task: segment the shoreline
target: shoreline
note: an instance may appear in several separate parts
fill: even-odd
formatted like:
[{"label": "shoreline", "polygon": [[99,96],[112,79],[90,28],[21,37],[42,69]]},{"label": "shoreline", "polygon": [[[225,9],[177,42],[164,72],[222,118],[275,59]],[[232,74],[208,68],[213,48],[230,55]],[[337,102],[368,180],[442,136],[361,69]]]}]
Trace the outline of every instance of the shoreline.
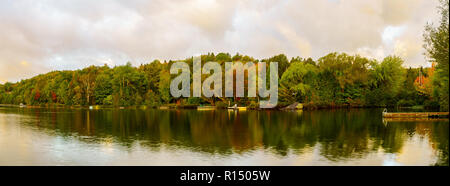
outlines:
[{"label": "shoreline", "polygon": [[[209,107],[213,110],[229,110],[229,107],[206,105],[177,105],[171,104],[156,106],[141,105],[125,106],[100,105],[88,105],[90,106],[74,105],[70,106],[64,105],[57,105],[55,104],[43,106],[37,105],[26,105],[4,104],[0,104],[0,107],[7,107],[12,108],[10,107],[21,108],[57,108],[80,109],[90,109],[94,110],[103,109],[148,109],[171,110],[177,109],[182,110],[196,110],[203,107]],[[348,109],[358,109],[381,108],[415,108],[415,106],[408,107],[382,106],[321,106],[312,106],[304,105],[301,109],[296,108],[292,109],[293,108],[285,108],[288,106],[284,105],[273,108],[267,109],[268,108],[262,109],[260,108],[246,107],[245,106],[246,110],[262,110],[260,111],[267,110],[285,111],[300,110],[327,110]]]}]

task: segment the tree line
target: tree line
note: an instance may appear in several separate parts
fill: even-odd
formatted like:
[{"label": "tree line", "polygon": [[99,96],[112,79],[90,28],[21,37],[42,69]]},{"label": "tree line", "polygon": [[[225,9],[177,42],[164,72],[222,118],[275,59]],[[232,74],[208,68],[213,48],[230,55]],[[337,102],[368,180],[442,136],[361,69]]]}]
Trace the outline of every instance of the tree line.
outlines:
[{"label": "tree line", "polygon": [[[331,53],[315,61],[310,58],[305,59],[298,57],[289,60],[283,53],[267,59],[257,60],[251,57],[238,54],[232,56],[227,53],[201,55],[201,62],[216,61],[222,64],[229,61],[246,63],[251,62],[278,62],[279,78],[279,106],[300,102],[311,107],[330,107],[353,106],[359,107],[376,106],[386,106],[439,105],[431,92],[422,91],[414,84],[420,73],[426,78],[429,72],[421,68],[402,68],[403,61],[400,57],[391,56],[387,57],[380,62],[356,55],[352,56],[345,53]],[[210,104],[218,106],[232,104],[246,105],[256,107],[258,98],[194,98],[173,98],[170,94],[170,80],[176,76],[169,73],[170,65],[176,61],[161,62],[156,60],[150,63],[134,67],[129,62],[125,65],[112,67],[106,66],[91,66],[80,70],[68,71],[55,71],[18,82],[0,85],[0,103],[7,104],[46,105],[101,105],[124,106],[142,105],[155,106],[174,103],[182,105],[189,105]],[[192,58],[181,60],[192,66]],[[203,74],[202,79],[208,76]]]},{"label": "tree line", "polygon": [[[237,54],[233,56],[227,53],[210,53],[201,56],[202,64],[211,61],[219,62],[223,66],[224,62],[266,62],[266,66],[273,62],[278,62],[279,86],[279,105],[283,106],[295,102],[302,102],[308,107],[340,107],[344,106],[359,107],[386,106],[402,106],[423,105],[431,107],[441,107],[441,110],[448,110],[449,98],[449,45],[448,0],[442,0],[439,9],[441,16],[439,25],[428,24],[425,28],[424,37],[424,46],[426,54],[430,61],[436,63],[430,68],[403,68],[404,60],[396,56],[389,56],[380,61],[370,59],[357,55],[349,55],[345,53],[331,53],[316,60],[297,57],[289,59],[283,54],[260,60],[245,55]],[[170,80],[175,77],[169,73],[170,65],[176,61],[161,62],[155,59],[153,62],[134,67],[129,62],[125,65],[112,67],[106,66],[91,66],[80,70],[68,71],[54,71],[15,83],[6,83],[0,86],[0,104],[53,105],[103,105],[124,106],[139,105],[158,106],[164,104],[192,105],[209,104],[220,106],[225,106],[232,104],[244,105],[256,108],[260,97],[252,98],[180,98],[174,99],[170,94]],[[192,71],[193,58],[188,58],[180,61],[188,63]],[[202,79],[207,77],[203,74]]]}]

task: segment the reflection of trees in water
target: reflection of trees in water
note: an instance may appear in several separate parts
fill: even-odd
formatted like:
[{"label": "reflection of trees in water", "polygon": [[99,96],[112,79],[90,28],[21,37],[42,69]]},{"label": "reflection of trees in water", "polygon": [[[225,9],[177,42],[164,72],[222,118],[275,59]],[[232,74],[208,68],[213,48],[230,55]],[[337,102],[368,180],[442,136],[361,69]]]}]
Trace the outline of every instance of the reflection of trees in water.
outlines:
[{"label": "reflection of trees in water", "polygon": [[282,156],[287,155],[292,149],[294,153],[299,153],[304,149],[320,143],[320,154],[331,160],[363,157],[371,151],[376,151],[380,148],[389,153],[397,153],[401,151],[404,141],[415,135],[428,138],[433,148],[439,151],[439,165],[448,165],[448,121],[431,123],[392,122],[385,126],[382,122],[380,111],[363,109],[310,111],[297,112],[259,111],[238,112],[223,110],[209,111],[183,110],[135,110],[129,109],[119,110],[115,109],[95,110],[36,109],[36,110],[22,110],[21,113],[32,115],[38,118],[39,126],[54,129],[62,135],[89,136],[95,141],[113,138],[117,142],[130,148],[137,139],[142,146],[154,147],[162,144],[172,146],[180,146],[197,151],[227,155],[233,153],[243,153],[258,148],[268,149]]},{"label": "reflection of trees in water", "polygon": [[[359,156],[368,151],[368,146],[369,134],[368,126],[371,126],[373,121],[367,117],[367,112],[363,112],[355,110],[350,112],[346,111],[344,112],[340,111],[329,111],[329,112],[321,111],[315,114],[310,114],[309,117],[313,118],[317,118],[314,125],[318,128],[310,130],[319,130],[318,139],[322,145],[321,154],[326,157],[332,160],[340,158],[345,158],[358,155]],[[333,115],[330,118],[330,112]]]},{"label": "reflection of trees in water", "polygon": [[[438,153],[438,160],[435,165],[442,165],[449,166],[449,133],[448,122],[447,124],[441,123],[442,124],[433,125],[432,130],[431,140],[433,141],[433,146],[435,150],[437,145]],[[442,139],[446,139],[447,140],[442,140]]]}]

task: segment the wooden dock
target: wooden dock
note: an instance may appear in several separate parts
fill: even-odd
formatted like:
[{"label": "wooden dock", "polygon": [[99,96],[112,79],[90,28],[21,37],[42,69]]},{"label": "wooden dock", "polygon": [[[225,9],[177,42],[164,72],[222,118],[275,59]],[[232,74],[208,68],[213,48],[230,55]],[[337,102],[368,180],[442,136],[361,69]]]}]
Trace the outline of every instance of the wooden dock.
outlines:
[{"label": "wooden dock", "polygon": [[383,122],[430,122],[447,121],[448,123],[449,119],[447,118],[383,118]]},{"label": "wooden dock", "polygon": [[382,114],[384,118],[448,118],[449,116],[449,112],[395,112],[389,113],[385,111],[384,110]]}]

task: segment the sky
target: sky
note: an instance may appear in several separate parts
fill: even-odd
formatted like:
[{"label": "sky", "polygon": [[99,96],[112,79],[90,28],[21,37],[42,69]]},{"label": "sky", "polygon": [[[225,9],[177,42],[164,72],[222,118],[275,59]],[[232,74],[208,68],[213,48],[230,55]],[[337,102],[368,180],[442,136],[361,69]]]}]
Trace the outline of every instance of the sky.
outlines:
[{"label": "sky", "polygon": [[439,0],[245,0],[129,0],[125,1],[113,0],[0,0],[0,83],[15,82],[55,70],[70,70],[79,69],[92,65],[122,65],[129,61],[136,66],[143,63],[149,63],[155,59],[164,60],[176,60],[210,52],[227,52],[233,55],[239,53],[261,59],[284,53],[289,58],[299,56],[305,58],[310,57],[317,59],[331,52],[346,52],[380,60],[389,55],[397,55],[405,60],[404,67],[431,66],[424,56],[423,41],[424,26],[428,23],[438,23],[439,15],[436,8],[439,4]]}]

